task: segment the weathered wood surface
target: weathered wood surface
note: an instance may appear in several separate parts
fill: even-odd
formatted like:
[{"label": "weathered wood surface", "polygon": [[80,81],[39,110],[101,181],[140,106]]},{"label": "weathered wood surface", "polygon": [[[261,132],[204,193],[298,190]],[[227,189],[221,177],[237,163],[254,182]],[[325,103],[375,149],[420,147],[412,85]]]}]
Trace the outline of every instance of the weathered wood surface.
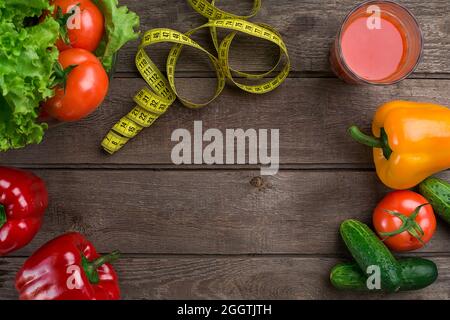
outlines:
[{"label": "weathered wood surface", "polygon": [[[330,73],[328,58],[329,48],[336,35],[343,18],[358,2],[353,0],[306,0],[299,1],[287,0],[264,0],[261,13],[253,21],[264,22],[276,27],[283,36],[288,47],[292,61],[294,74],[298,72],[303,73],[313,72]],[[421,26],[425,39],[425,48],[423,61],[416,71],[420,73],[450,73],[450,62],[447,55],[450,50],[449,30],[450,26],[450,3],[446,0],[401,0],[400,2],[408,7],[416,16]],[[205,19],[199,16],[185,1],[173,0],[121,0],[132,9],[140,13],[142,20],[142,31],[158,27],[166,27],[185,32],[204,23]],[[278,52],[262,41],[254,41],[248,42],[247,36],[236,40],[235,50],[232,54],[231,60],[234,66],[251,71],[259,71],[273,63],[273,56]],[[193,50],[188,50],[176,69],[181,72],[210,71],[206,59]],[[118,72],[136,72],[133,64],[136,48],[136,44],[130,44],[121,52]],[[223,0],[218,2],[218,6],[239,14],[248,13],[253,0]],[[156,61],[164,62],[168,52],[167,45],[157,45],[149,51]],[[209,40],[205,33],[195,39]],[[247,57],[242,57],[242,52],[247,53]]]},{"label": "weathered wood surface", "polygon": [[[102,107],[86,120],[54,128],[49,131],[42,144],[0,155],[0,162],[14,164],[142,164],[171,164],[171,150],[176,143],[171,141],[171,134],[175,129],[186,128],[193,133],[193,122],[201,119],[205,128],[217,128],[223,130],[230,128],[280,129],[280,160],[282,164],[334,164],[338,167],[344,164],[354,164],[370,166],[372,161],[369,148],[357,144],[347,136],[346,129],[353,123],[369,129],[374,111],[380,104],[396,99],[428,101],[450,106],[450,80],[407,80],[397,85],[385,87],[360,87],[350,86],[336,79],[290,79],[278,90],[263,96],[250,95],[233,88],[227,88],[224,93],[217,101],[201,110],[190,110],[177,103],[151,127],[145,130],[114,156],[107,156],[101,151],[100,142],[116,121],[133,107],[132,95],[143,86],[143,79],[114,79],[110,94]],[[215,82],[211,79],[179,79],[181,92],[196,98],[205,93],[213,93]]]},{"label": "weathered wood surface", "polygon": [[[120,279],[123,298],[128,299],[311,299],[427,299],[431,297],[437,299],[449,299],[450,257],[427,257],[438,265],[439,277],[436,283],[425,289],[413,292],[402,292],[394,294],[366,293],[353,293],[337,291],[329,283],[329,272],[335,264],[346,261],[345,258],[315,257],[249,257],[243,256],[229,257],[163,257],[159,256],[149,257],[141,257],[125,256],[115,264]],[[24,258],[4,258],[0,263],[0,288],[3,299],[16,299],[17,295],[12,279],[23,262]]]},{"label": "weathered wood surface", "polygon": [[[27,255],[46,241],[68,230],[80,231],[88,236],[103,251],[108,251],[111,245],[123,252],[130,253],[163,254],[333,254],[346,252],[338,232],[339,225],[344,219],[355,218],[370,223],[371,212],[387,191],[378,181],[373,171],[284,170],[273,177],[264,177],[261,184],[252,179],[259,177],[259,171],[235,170],[228,171],[214,170],[162,170],[36,170],[48,183],[51,199],[44,226],[31,245],[16,253]],[[429,253],[446,253],[450,242],[450,227],[442,223],[430,244],[421,251]],[[445,173],[442,177],[450,179],[450,173]]]},{"label": "weathered wood surface", "polygon": [[[144,131],[115,156],[106,156],[99,147],[102,138],[113,124],[134,105],[130,97],[145,83],[137,75],[133,63],[137,43],[130,44],[121,52],[118,70],[109,95],[101,109],[86,120],[50,129],[41,145],[0,155],[0,163],[31,168],[48,182],[51,200],[42,230],[29,246],[0,261],[0,299],[15,299],[14,276],[25,258],[46,241],[66,231],[82,231],[103,253],[119,248],[125,256],[117,265],[124,297],[132,299],[204,298],[265,299],[334,299],[357,298],[410,299],[449,299],[450,265],[448,250],[450,227],[440,221],[435,237],[426,248],[411,254],[429,257],[439,265],[439,281],[427,290],[393,295],[356,295],[338,292],[329,286],[328,274],[332,266],[348,255],[338,233],[339,223],[348,218],[356,218],[369,223],[372,209],[388,190],[378,180],[374,172],[369,150],[351,141],[346,135],[346,128],[353,123],[368,129],[376,106],[394,99],[429,101],[450,106],[450,61],[449,54],[450,2],[446,0],[402,0],[416,15],[422,26],[426,40],[424,59],[413,78],[390,87],[359,87],[347,85],[332,77],[328,64],[328,51],[341,20],[357,1],[349,0],[270,1],[264,0],[262,13],[254,20],[270,23],[285,36],[293,63],[292,75],[280,89],[263,96],[253,96],[228,87],[220,98],[209,107],[196,111],[180,107],[178,103],[151,128]],[[170,141],[172,130],[179,128],[192,129],[194,120],[202,120],[205,128],[280,129],[280,155],[283,168],[277,176],[265,178],[260,186],[250,182],[260,174],[255,166],[176,167],[171,165],[170,153],[174,143]],[[204,22],[183,0],[120,0],[141,15],[143,30],[167,26],[184,32]],[[182,93],[195,99],[205,98],[215,85],[205,57],[200,57],[192,50],[186,50],[179,63],[177,83]],[[270,63],[276,51],[263,42],[245,43],[239,36],[231,57],[233,66],[252,71],[261,70]],[[218,3],[238,13],[250,9],[251,1],[223,0]],[[148,51],[161,65],[164,61],[169,47],[162,45]],[[450,171],[441,175],[450,181]]]}]

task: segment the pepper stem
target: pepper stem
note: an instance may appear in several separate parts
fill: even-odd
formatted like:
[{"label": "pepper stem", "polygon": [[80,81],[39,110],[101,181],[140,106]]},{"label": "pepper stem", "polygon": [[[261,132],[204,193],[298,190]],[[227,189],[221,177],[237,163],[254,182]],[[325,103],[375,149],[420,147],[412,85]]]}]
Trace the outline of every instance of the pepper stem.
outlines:
[{"label": "pepper stem", "polygon": [[360,130],[357,126],[351,126],[348,130],[348,132],[353,139],[360,143],[373,148],[382,148],[382,145],[381,140],[372,136],[367,135]]},{"label": "pepper stem", "polygon": [[5,208],[1,203],[0,205],[0,228],[2,228],[6,222],[7,221],[7,217]]},{"label": "pepper stem", "polygon": [[97,269],[103,265],[107,263],[111,263],[116,260],[120,257],[120,252],[116,250],[111,253],[107,255],[102,256],[98,258],[93,261],[89,261],[83,254],[82,259],[82,265],[87,277],[92,284],[98,284],[99,282],[99,277]]},{"label": "pepper stem", "polygon": [[387,135],[385,129],[383,128],[380,129],[380,138],[373,137],[368,135],[364,133],[356,126],[351,126],[348,130],[349,135],[356,141],[367,146],[374,148],[381,148],[383,151],[383,155],[388,161],[392,153],[392,149],[390,148]]}]

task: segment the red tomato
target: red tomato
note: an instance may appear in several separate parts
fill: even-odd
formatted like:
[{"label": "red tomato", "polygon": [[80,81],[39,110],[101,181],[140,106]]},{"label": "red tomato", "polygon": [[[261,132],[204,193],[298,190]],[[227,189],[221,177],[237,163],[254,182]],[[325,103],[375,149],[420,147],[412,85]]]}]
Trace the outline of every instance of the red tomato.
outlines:
[{"label": "red tomato", "polygon": [[109,84],[109,79],[107,74],[100,62],[92,53],[82,49],[70,49],[60,53],[59,61],[63,69],[73,65],[77,66],[68,74],[65,91],[61,86],[57,88],[54,97],[44,102],[44,112],[61,121],[76,121],[85,117],[95,110],[103,101],[107,93]]},{"label": "red tomato", "polygon": [[104,34],[104,18],[98,7],[89,0],[56,0],[52,2],[55,6],[55,16],[59,6],[64,14],[71,13],[74,9],[74,13],[67,22],[67,28],[70,45],[66,44],[61,38],[57,41],[56,45],[60,52],[72,48],[81,48],[92,52],[96,50]]},{"label": "red tomato", "polygon": [[[373,224],[376,231],[390,249],[397,251],[409,251],[421,248],[425,244],[431,240],[436,228],[436,220],[432,206],[428,204],[427,200],[419,194],[408,190],[390,192],[378,205],[374,210],[373,219]],[[404,231],[399,233],[402,227],[406,227],[407,225],[411,226]],[[384,233],[398,233],[387,237]],[[415,220],[413,216],[416,210],[416,215]],[[423,204],[419,211],[417,209]]]}]

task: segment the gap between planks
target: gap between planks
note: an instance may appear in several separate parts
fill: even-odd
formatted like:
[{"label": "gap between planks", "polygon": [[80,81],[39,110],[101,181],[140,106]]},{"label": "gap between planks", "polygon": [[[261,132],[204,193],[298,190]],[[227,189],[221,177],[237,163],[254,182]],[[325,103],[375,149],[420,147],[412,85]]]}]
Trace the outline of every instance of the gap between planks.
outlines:
[{"label": "gap between planks", "polygon": [[[296,254],[288,253],[271,253],[257,254],[253,253],[249,254],[222,254],[216,253],[212,254],[180,253],[160,253],[156,254],[146,253],[124,253],[120,256],[126,259],[170,259],[168,258],[177,259],[250,259],[254,258],[265,259],[293,258],[306,259],[317,259],[321,258],[349,260],[350,256],[345,254],[335,254],[307,253],[306,254],[300,253]],[[419,256],[422,258],[439,258],[450,257],[450,252],[420,252],[398,253],[394,252],[394,255],[398,258],[415,257]],[[31,255],[10,255],[3,258],[16,259],[20,259],[29,258]],[[100,255],[105,255],[110,252],[99,252]]]},{"label": "gap between planks", "polygon": [[[42,164],[38,163],[34,164],[29,164],[13,163],[9,165],[25,169],[56,170],[94,170],[98,171],[111,170],[136,170],[159,171],[239,171],[259,171],[262,165],[182,165],[160,164],[113,164],[91,164],[87,163],[65,164]],[[375,171],[373,164],[347,164],[343,163],[329,164],[320,164],[307,163],[303,164],[280,164],[279,171],[370,171]]]},{"label": "gap between planks", "polygon": [[[250,171],[259,171],[262,167],[259,165],[199,165],[185,165],[181,166],[166,164],[85,164],[13,164],[9,165],[24,169],[55,170],[93,171],[167,171]],[[375,168],[373,164],[310,164],[307,163],[303,164],[281,164],[278,170],[283,172],[290,171],[321,171],[325,172],[329,171],[375,172]],[[450,169],[442,171],[443,172],[450,171]]]},{"label": "gap between planks", "polygon": [[[319,78],[330,79],[338,79],[333,73],[329,72],[305,72],[291,71],[288,78],[295,79],[299,78],[304,79],[315,79]],[[450,80],[450,73],[414,73],[406,79],[425,80]],[[190,71],[178,71],[176,74],[176,78],[190,78],[194,79],[199,78],[216,78],[215,72],[211,71],[200,71],[196,72]],[[119,79],[136,78],[142,78],[137,71],[135,72],[116,72],[113,77]],[[262,71],[251,70],[247,70],[243,72],[250,73],[257,73]],[[236,76],[235,79],[242,79],[243,77]]]}]

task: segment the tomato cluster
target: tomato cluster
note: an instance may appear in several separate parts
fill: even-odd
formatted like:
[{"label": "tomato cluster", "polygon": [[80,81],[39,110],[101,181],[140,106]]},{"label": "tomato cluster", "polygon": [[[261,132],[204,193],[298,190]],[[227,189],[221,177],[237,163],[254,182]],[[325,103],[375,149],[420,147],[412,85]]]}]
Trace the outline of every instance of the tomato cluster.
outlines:
[{"label": "tomato cluster", "polygon": [[103,101],[106,96],[109,85],[109,78],[101,62],[93,53],[98,47],[104,34],[104,18],[100,10],[89,0],[53,0],[54,9],[53,16],[61,23],[62,35],[55,44],[60,52],[59,63],[62,71],[60,80],[55,89],[55,96],[49,99],[43,103],[43,111],[59,121],[77,121],[92,113]]}]

